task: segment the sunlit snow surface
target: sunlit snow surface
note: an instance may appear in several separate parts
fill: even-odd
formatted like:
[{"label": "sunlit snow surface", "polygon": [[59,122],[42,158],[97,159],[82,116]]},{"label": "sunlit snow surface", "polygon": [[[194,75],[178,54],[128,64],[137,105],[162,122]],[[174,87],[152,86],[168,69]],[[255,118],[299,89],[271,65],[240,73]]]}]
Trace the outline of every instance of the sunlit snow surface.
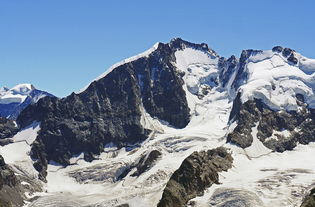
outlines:
[{"label": "sunlit snow surface", "polygon": [[34,88],[31,84],[19,84],[14,87],[10,89],[2,88],[0,90],[0,104],[21,103],[24,102],[24,101],[27,97],[29,94]]},{"label": "sunlit snow surface", "polygon": [[38,131],[40,130],[40,124],[38,123],[33,123],[18,133],[13,137],[12,138],[14,142],[11,144],[4,146],[0,147],[0,154],[3,156],[6,163],[11,165],[17,172],[21,171],[26,174],[30,177],[32,178],[32,177],[36,178],[37,176],[37,172],[33,167],[33,162],[30,157],[29,155],[31,147],[32,142],[36,139]]},{"label": "sunlit snow surface", "polygon": [[[315,181],[315,164],[312,159],[315,152],[315,144],[299,145],[295,150],[282,153],[272,153],[256,138],[257,126],[252,129],[254,141],[252,146],[242,149],[226,143],[226,136],[237,124],[228,125],[228,120],[232,106],[232,101],[230,90],[223,90],[215,81],[219,75],[218,58],[208,53],[190,48],[175,53],[176,61],[175,66],[181,71],[185,72],[184,78],[185,83],[184,88],[189,106],[191,110],[191,121],[185,129],[175,129],[147,114],[142,106],[142,124],[153,131],[149,138],[141,144],[141,147],[126,150],[125,148],[119,150],[109,144],[99,158],[90,163],[84,161],[82,153],[70,159],[72,164],[65,168],[55,163],[49,163],[47,181],[42,197],[25,206],[95,206],[113,207],[120,204],[127,203],[132,207],[147,207],[156,206],[162,195],[164,187],[171,175],[180,165],[182,161],[194,151],[207,150],[223,145],[231,149],[234,159],[233,168],[226,172],[220,173],[220,185],[214,185],[207,190],[204,196],[195,198],[196,206],[205,207],[205,206],[220,207],[223,201],[219,198],[213,199],[219,193],[231,191],[240,193],[255,206],[270,206],[293,207],[299,205],[306,191]],[[259,97],[264,98],[267,104],[275,108],[295,109],[295,103],[291,100],[294,91],[307,95],[307,102],[312,104],[313,94],[312,85],[315,66],[314,61],[300,56],[298,66],[290,66],[281,56],[270,51],[266,51],[250,58],[246,70],[250,74],[246,84],[241,86],[244,93],[243,100]],[[131,177],[132,170],[123,180],[117,181],[117,176],[143,155],[155,149],[161,152],[162,156],[153,168],[138,177]],[[32,162],[26,155],[30,148],[27,142],[18,142],[1,148],[1,153],[10,164],[26,163],[32,170]],[[15,140],[21,140],[20,135],[24,133],[33,135],[23,140],[33,141],[39,128],[35,126],[28,128],[16,135]],[[208,86],[212,89],[207,94],[200,97],[200,88]],[[155,47],[142,55],[148,55]],[[276,90],[272,91],[272,84],[276,85]],[[274,132],[274,134],[281,133],[287,132]],[[232,84],[230,80],[228,87]]]},{"label": "sunlit snow surface", "polygon": [[249,99],[257,98],[261,99],[271,108],[278,110],[282,109],[289,110],[297,110],[298,107],[296,101],[295,94],[300,94],[304,96],[306,103],[308,103],[311,108],[315,108],[315,98],[314,94],[315,84],[315,60],[308,59],[295,52],[295,54],[299,61],[297,65],[293,65],[286,60],[280,53],[273,52],[271,51],[264,51],[249,57],[244,72],[248,73],[248,78],[239,90],[242,91],[242,101],[245,102]]}]

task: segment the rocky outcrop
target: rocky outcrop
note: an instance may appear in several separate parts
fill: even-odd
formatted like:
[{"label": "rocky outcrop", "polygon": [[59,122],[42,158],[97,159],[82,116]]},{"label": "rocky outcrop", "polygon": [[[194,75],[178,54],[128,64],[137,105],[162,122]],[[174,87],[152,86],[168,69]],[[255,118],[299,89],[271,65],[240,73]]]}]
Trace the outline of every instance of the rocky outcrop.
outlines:
[{"label": "rocky outcrop", "polygon": [[315,188],[314,188],[310,191],[309,195],[308,195],[304,198],[303,202],[300,207],[315,207]]},{"label": "rocky outcrop", "polygon": [[287,59],[291,64],[296,65],[298,63],[298,59],[296,58],[295,51],[289,48],[282,48],[281,46],[277,46],[272,49],[273,52],[282,53],[283,57],[287,58]]},{"label": "rocky outcrop", "polygon": [[222,87],[226,87],[231,78],[233,74],[237,69],[238,65],[238,60],[234,55],[229,58],[230,59],[220,58],[219,61],[219,66],[221,69],[221,71],[219,77]]},{"label": "rocky outcrop", "polygon": [[24,202],[27,198],[25,193],[32,194],[33,192],[37,192],[41,191],[41,184],[32,178],[29,177],[20,172],[21,173],[16,173],[13,169],[13,168],[6,164],[2,156],[0,154],[0,206],[7,207],[23,206]]},{"label": "rocky outcrop", "polygon": [[37,138],[32,146],[31,157],[36,160],[34,167],[40,172],[40,176],[43,180],[46,175],[46,169],[48,161],[54,161],[68,166],[70,157],[84,151],[84,159],[89,161],[102,152],[105,145],[112,142],[119,147],[139,143],[148,136],[149,130],[143,128],[140,122],[141,116],[141,106],[152,116],[164,121],[177,128],[184,128],[190,120],[190,110],[187,103],[185,92],[182,87],[183,83],[182,74],[178,72],[174,66],[175,57],[174,52],[187,46],[208,51],[210,49],[204,44],[200,45],[186,42],[180,39],[175,39],[168,44],[159,43],[154,51],[147,55],[120,65],[113,69],[110,73],[96,81],[92,82],[86,90],[78,94],[74,93],[64,99],[58,99],[54,97],[46,97],[40,100],[35,104],[28,107],[21,113],[17,120],[18,124],[23,128],[35,121],[41,122],[41,129]]},{"label": "rocky outcrop", "polygon": [[15,123],[13,121],[3,117],[0,117],[0,145],[4,145],[2,141],[4,141],[1,139],[13,137],[18,131],[19,130]]},{"label": "rocky outcrop", "polygon": [[12,169],[7,165],[6,164],[2,156],[0,154],[0,189],[2,189],[4,185],[10,186],[12,187],[16,185],[17,183],[17,179]]},{"label": "rocky outcrop", "polygon": [[155,165],[159,158],[161,158],[162,154],[157,150],[153,150],[141,155],[140,159],[136,161],[130,165],[125,167],[125,169],[120,171],[119,175],[117,178],[117,180],[121,180],[125,178],[131,171],[135,171],[129,176],[137,177],[141,175],[145,172],[149,170]]},{"label": "rocky outcrop", "polygon": [[273,151],[282,152],[286,150],[292,150],[298,143],[307,144],[315,141],[315,110],[309,109],[304,102],[304,98],[301,94],[297,94],[296,101],[300,108],[298,111],[287,111],[283,110],[277,111],[272,110],[259,99],[250,100],[242,104],[240,100],[240,94],[234,101],[232,112],[230,117],[231,121],[237,121],[237,125],[233,132],[228,135],[227,140],[229,142],[237,145],[243,148],[249,147],[252,143],[253,139],[252,134],[252,129],[258,122],[257,131],[257,138],[267,147],[273,150]]},{"label": "rocky outcrop", "polygon": [[235,98],[230,116],[230,121],[237,121],[237,125],[235,129],[234,129],[232,133],[228,134],[227,138],[227,142],[229,142],[237,145],[243,148],[249,147],[253,141],[253,138],[251,134],[252,132],[252,127],[254,127],[256,123],[260,120],[260,112],[258,106],[261,106],[261,102],[258,101],[260,100],[249,101],[244,104],[243,105],[240,98],[241,96],[240,92],[236,98]]},{"label": "rocky outcrop", "polygon": [[136,170],[131,176],[138,176],[145,172],[154,166],[154,165],[157,160],[157,159],[161,157],[161,152],[160,152],[156,150],[152,150],[147,154],[142,156],[138,162],[137,162],[135,166]]},{"label": "rocky outcrop", "polygon": [[283,47],[279,46],[276,46],[272,48],[273,53],[274,52],[281,53],[283,51]]},{"label": "rocky outcrop", "polygon": [[219,177],[218,172],[225,171],[232,167],[233,158],[229,152],[228,153],[226,148],[221,147],[215,149],[199,152],[195,152],[185,159],[178,170],[175,171],[168,182],[165,188],[161,199],[157,207],[180,207],[184,206],[189,200],[197,196],[202,195],[205,189],[209,187],[213,184],[219,184]]}]

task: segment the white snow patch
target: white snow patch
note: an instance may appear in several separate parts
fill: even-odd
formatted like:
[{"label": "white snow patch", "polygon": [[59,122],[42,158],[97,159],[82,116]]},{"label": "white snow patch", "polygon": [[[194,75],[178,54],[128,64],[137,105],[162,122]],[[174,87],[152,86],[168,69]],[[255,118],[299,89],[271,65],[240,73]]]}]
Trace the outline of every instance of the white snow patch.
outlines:
[{"label": "white snow patch", "polygon": [[13,143],[3,146],[0,147],[0,153],[3,157],[6,163],[11,165],[12,166],[18,166],[18,171],[22,170],[23,172],[29,174],[31,178],[32,177],[37,177],[38,172],[35,170],[33,166],[33,162],[29,155],[31,148],[30,144],[36,139],[38,131],[39,131],[40,127],[39,128],[39,123],[33,123],[31,126],[27,127],[19,132],[13,137],[14,143]]},{"label": "white snow patch", "polygon": [[262,142],[257,138],[257,134],[258,130],[257,129],[259,122],[255,124],[255,125],[252,129],[252,130],[251,134],[253,138],[253,142],[252,142],[251,146],[244,149],[246,155],[250,158],[256,158],[261,156],[266,155],[272,152],[273,151],[264,146]]},{"label": "white snow patch", "polygon": [[13,137],[14,142],[20,142],[24,141],[29,145],[31,145],[35,140],[40,129],[40,123],[38,122],[33,122],[32,124],[27,127],[23,129],[15,135]]}]

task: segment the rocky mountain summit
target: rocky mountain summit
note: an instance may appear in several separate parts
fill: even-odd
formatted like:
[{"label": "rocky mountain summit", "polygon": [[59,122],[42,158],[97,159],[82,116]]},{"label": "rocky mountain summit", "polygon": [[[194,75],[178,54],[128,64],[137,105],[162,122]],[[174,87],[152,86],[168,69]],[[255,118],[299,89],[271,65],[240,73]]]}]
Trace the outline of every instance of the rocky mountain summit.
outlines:
[{"label": "rocky mountain summit", "polygon": [[[47,192],[38,197],[24,199],[32,206],[47,206],[48,202],[56,206],[147,206],[209,206],[213,207],[232,206],[242,207],[247,206],[282,206],[286,207],[299,206],[311,187],[315,182],[315,167],[312,163],[312,156],[315,152],[314,119],[315,60],[307,58],[292,49],[277,46],[269,50],[244,50],[239,57],[221,57],[205,43],[195,44],[176,38],[167,43],[158,43],[146,52],[117,63],[79,92],[60,99],[56,97],[47,96],[29,105],[19,113],[16,123],[8,119],[0,120],[1,153],[8,164],[42,180]],[[5,101],[16,101],[20,97],[14,97]],[[2,89],[1,95],[9,90]],[[2,138],[12,137],[9,141]],[[19,150],[18,154],[11,153]]]}]

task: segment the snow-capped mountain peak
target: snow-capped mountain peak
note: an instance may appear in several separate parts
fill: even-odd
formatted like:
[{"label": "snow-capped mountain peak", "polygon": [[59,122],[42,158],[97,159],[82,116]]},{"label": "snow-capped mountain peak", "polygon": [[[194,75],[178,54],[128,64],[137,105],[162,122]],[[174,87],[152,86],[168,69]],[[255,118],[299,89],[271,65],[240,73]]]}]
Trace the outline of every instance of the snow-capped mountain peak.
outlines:
[{"label": "snow-capped mountain peak", "polygon": [[270,50],[263,51],[253,50],[247,50],[242,53],[239,66],[238,73],[235,80],[235,89],[242,94],[241,98],[243,103],[247,101],[247,100],[260,99],[271,108],[277,110],[285,109],[286,110],[297,110],[298,106],[296,102],[296,95],[300,94],[304,97],[305,101],[311,108],[315,107],[314,103],[315,98],[313,89],[315,88],[314,77],[315,79],[315,60],[309,59],[303,56],[291,49],[278,46]]},{"label": "snow-capped mountain peak", "polygon": [[24,84],[19,84],[10,89],[10,90],[15,92],[18,93],[27,95],[28,94],[33,90],[35,90],[35,88],[32,84],[26,83]]},{"label": "snow-capped mountain peak", "polygon": [[25,84],[19,84],[15,86],[10,89],[6,87],[2,87],[0,90],[0,116],[2,117],[6,117],[12,119],[18,118],[17,117],[21,110],[25,108],[26,106],[30,104],[35,103],[41,98],[48,95],[48,96],[52,96],[52,95],[46,92],[38,90],[31,84],[27,83],[23,83]]}]

